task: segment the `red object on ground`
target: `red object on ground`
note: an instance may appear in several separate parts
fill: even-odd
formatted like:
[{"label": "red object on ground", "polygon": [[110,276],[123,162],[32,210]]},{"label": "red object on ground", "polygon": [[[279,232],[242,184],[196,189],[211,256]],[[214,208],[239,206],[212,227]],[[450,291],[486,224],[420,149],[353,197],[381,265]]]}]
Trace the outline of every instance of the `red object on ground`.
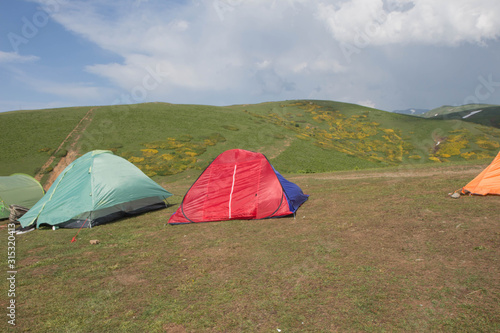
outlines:
[{"label": "red object on ground", "polygon": [[170,218],[168,223],[173,224],[241,219],[259,219],[289,215],[295,213],[290,208],[286,193],[278,176],[282,178],[282,182],[286,182],[287,186],[291,186],[302,195],[302,201],[297,206],[307,199],[298,186],[285,180],[282,176],[277,173],[263,154],[239,149],[233,149],[225,152],[218,156],[205,170],[188,191],[178,209]]}]

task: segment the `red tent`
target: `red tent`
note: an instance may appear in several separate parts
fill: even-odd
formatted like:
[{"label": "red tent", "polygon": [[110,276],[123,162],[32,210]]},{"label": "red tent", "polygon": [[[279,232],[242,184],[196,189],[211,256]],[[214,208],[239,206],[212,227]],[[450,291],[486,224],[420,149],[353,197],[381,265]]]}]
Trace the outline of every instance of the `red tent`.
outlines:
[{"label": "red tent", "polygon": [[241,219],[259,219],[289,215],[294,213],[302,203],[306,201],[308,196],[303,194],[298,186],[288,181],[275,170],[263,154],[239,149],[233,149],[225,152],[218,156],[205,170],[187,192],[179,208],[170,218],[168,223],[173,224]]}]

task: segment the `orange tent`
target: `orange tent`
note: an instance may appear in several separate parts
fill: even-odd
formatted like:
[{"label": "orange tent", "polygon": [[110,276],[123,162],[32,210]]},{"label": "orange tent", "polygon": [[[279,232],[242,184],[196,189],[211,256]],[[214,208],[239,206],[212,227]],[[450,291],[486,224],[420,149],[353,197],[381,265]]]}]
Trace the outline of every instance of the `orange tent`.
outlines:
[{"label": "orange tent", "polygon": [[500,151],[495,159],[491,163],[488,167],[484,170],[469,183],[464,187],[463,187],[461,192],[464,194],[485,195],[492,194],[496,195],[500,195]]}]

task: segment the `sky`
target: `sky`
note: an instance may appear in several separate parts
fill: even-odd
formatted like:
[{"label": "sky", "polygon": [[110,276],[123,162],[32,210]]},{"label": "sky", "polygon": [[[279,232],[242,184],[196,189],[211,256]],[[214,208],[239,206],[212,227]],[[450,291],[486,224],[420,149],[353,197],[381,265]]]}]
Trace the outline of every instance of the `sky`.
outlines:
[{"label": "sky", "polygon": [[431,109],[444,105],[460,105],[472,103],[500,104],[500,0],[194,0],[1,0],[0,8],[0,111],[155,102],[220,105],[245,104],[300,99],[318,99],[354,103],[389,111],[412,108]]}]

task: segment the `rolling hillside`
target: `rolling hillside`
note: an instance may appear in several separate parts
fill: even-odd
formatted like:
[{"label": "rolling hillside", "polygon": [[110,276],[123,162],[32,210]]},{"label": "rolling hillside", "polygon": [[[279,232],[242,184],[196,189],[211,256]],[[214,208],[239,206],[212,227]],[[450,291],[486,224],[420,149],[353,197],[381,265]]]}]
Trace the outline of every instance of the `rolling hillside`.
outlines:
[{"label": "rolling hillside", "polygon": [[109,149],[132,162],[150,176],[161,177],[190,173],[197,174],[220,153],[233,147],[263,152],[278,170],[285,173],[312,173],[455,161],[460,162],[494,157],[500,148],[500,129],[457,119],[429,119],[387,112],[352,104],[314,100],[298,100],[222,107],[199,105],[179,105],[164,103],[152,103],[132,105],[68,108],[0,113],[0,134],[3,145],[0,167],[0,175],[22,172],[40,176],[44,184],[62,167],[58,163],[68,163],[78,155],[96,149]]},{"label": "rolling hillside", "polygon": [[455,106],[446,105],[427,111],[420,116],[430,118],[438,116],[442,116],[459,112],[464,112],[477,110],[489,107],[496,106],[498,105],[484,104],[465,104],[467,105]]},{"label": "rolling hillside", "polygon": [[463,105],[465,106],[456,107],[446,106],[432,110],[423,115],[429,118],[444,120],[454,120],[454,119],[477,123],[478,124],[500,128],[500,106],[475,104]]}]

